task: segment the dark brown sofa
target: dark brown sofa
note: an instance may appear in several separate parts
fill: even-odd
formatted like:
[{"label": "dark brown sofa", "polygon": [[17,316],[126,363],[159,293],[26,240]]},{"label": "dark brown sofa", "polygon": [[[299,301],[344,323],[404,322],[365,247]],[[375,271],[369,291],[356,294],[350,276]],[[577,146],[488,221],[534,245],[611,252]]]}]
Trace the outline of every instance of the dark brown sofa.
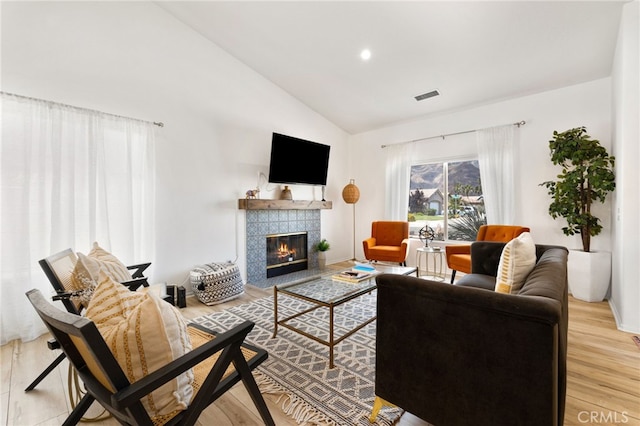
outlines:
[{"label": "dark brown sofa", "polygon": [[378,276],[376,366],[375,392],[378,396],[437,426],[476,425],[509,425],[554,426],[563,424],[566,388],[566,361],[568,306],[566,265],[568,252],[565,247],[536,245],[537,263],[518,294],[500,294],[493,291],[498,262],[505,243],[475,242],[472,246],[472,273],[465,276],[455,285],[424,280],[414,277],[386,274]]}]

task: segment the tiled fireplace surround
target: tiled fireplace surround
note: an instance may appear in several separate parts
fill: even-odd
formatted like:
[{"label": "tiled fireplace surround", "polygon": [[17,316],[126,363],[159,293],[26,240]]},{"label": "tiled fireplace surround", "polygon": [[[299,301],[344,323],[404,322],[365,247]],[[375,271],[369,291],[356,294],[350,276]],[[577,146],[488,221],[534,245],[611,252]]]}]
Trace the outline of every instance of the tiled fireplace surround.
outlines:
[{"label": "tiled fireplace surround", "polygon": [[260,287],[265,287],[290,280],[293,276],[304,275],[305,271],[280,276],[267,279],[266,256],[266,236],[272,234],[299,232],[307,232],[307,247],[309,267],[308,272],[317,272],[318,266],[317,252],[312,247],[321,239],[321,211],[317,209],[300,210],[296,209],[289,210],[246,210],[246,229],[247,283]]}]

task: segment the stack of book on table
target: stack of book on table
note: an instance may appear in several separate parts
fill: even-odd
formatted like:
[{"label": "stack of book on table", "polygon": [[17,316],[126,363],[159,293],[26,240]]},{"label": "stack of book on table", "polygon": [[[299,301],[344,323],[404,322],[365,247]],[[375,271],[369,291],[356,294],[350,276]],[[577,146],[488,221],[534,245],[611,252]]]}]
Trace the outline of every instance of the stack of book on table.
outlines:
[{"label": "stack of book on table", "polygon": [[338,281],[354,283],[357,283],[371,278],[378,273],[374,267],[368,264],[357,263],[351,270],[343,271],[339,273],[332,276],[332,279]]}]

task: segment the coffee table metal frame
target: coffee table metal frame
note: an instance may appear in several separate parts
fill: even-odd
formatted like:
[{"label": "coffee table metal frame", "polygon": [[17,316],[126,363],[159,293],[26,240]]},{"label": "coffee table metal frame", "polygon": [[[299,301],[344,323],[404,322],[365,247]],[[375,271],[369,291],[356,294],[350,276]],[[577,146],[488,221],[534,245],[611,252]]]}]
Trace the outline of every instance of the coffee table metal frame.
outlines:
[{"label": "coffee table metal frame", "polygon": [[[334,368],[334,347],[347,338],[375,320],[377,316],[371,317],[340,336],[336,336],[334,332],[334,308],[376,289],[375,274],[372,278],[356,283],[347,283],[333,280],[330,275],[321,275],[282,285],[274,285],[274,329],[273,338],[277,337],[278,327],[281,326],[300,334],[329,348],[329,368]],[[329,309],[329,332],[328,340],[324,340],[286,322],[323,307]],[[303,300],[311,303],[311,307],[282,319],[278,319],[278,298],[279,294]],[[396,273],[405,275],[409,275],[416,272],[416,267],[402,267],[375,265],[378,272]],[[334,275],[340,271],[333,271]]]}]

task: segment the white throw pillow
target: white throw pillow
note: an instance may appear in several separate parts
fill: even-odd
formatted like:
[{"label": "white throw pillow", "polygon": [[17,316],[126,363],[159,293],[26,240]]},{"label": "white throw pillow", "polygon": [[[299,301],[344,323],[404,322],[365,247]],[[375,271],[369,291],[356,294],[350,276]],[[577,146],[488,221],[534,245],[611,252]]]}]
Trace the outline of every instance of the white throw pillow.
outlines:
[{"label": "white throw pillow", "polygon": [[526,278],[534,268],[536,263],[536,248],[529,232],[524,232],[514,239],[507,243],[503,249],[500,259],[496,281],[495,291],[502,293],[517,293],[522,287]]}]

